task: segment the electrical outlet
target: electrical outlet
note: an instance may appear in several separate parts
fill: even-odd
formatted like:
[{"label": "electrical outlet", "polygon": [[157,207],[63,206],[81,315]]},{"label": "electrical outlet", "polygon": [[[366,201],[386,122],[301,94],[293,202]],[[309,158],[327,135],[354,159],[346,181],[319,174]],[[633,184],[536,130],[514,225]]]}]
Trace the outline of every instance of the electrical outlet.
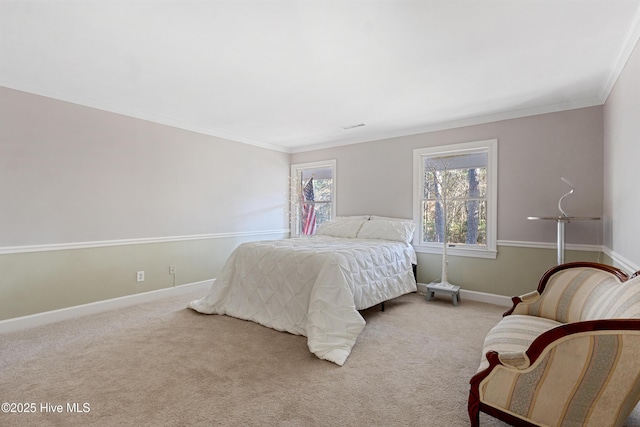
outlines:
[{"label": "electrical outlet", "polygon": [[171,274],[175,274],[176,272],[176,266],[174,265],[170,265],[169,268],[169,273]]},{"label": "electrical outlet", "polygon": [[144,275],[145,277],[145,272],[143,271],[138,271],[137,274],[137,282],[143,282],[145,280]]}]

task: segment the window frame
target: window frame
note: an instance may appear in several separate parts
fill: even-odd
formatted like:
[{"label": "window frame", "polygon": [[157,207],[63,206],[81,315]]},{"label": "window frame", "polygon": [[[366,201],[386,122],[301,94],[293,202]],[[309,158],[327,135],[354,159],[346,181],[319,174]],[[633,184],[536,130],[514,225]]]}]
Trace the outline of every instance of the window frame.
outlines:
[{"label": "window frame", "polygon": [[332,168],[331,203],[331,218],[335,220],[336,214],[336,180],[337,171],[335,158],[330,160],[302,163],[291,164],[289,180],[290,182],[289,194],[290,200],[290,237],[300,237],[304,235],[300,231],[300,225],[301,219],[299,215],[300,201],[300,196],[299,191],[301,184],[298,180],[298,172],[307,169]]},{"label": "window frame", "polygon": [[497,139],[486,140],[413,149],[413,205],[414,209],[413,218],[417,225],[416,231],[414,234],[413,245],[416,252],[438,254],[443,254],[443,244],[438,242],[422,242],[423,228],[421,210],[424,191],[424,157],[435,158],[446,156],[468,154],[476,152],[487,152],[487,189],[486,193],[487,205],[487,227],[486,246],[472,245],[447,245],[447,254],[457,256],[463,256],[495,259],[497,255],[497,184],[498,166],[497,161],[498,143]]}]

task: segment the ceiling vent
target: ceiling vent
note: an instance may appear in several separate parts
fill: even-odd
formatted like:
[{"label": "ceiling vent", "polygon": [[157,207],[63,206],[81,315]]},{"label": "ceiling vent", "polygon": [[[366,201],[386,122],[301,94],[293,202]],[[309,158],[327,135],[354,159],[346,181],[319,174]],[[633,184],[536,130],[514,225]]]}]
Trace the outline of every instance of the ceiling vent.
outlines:
[{"label": "ceiling vent", "polygon": [[356,128],[365,126],[364,122],[359,124],[343,127],[344,130],[348,130]]}]

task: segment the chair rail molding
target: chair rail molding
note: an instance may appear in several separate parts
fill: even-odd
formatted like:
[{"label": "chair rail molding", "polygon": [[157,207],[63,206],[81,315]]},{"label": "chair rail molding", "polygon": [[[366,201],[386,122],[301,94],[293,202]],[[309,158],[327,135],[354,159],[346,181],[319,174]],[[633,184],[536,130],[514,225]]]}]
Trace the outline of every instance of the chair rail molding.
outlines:
[{"label": "chair rail molding", "polygon": [[282,234],[287,234],[291,231],[288,229],[276,229],[274,230],[248,231],[242,232],[232,232],[192,235],[143,238],[96,241],[83,242],[61,243],[34,245],[10,246],[0,247],[0,255],[10,254],[64,250],[95,248],[104,247],[156,243],[160,243],[195,240],[259,236]]}]

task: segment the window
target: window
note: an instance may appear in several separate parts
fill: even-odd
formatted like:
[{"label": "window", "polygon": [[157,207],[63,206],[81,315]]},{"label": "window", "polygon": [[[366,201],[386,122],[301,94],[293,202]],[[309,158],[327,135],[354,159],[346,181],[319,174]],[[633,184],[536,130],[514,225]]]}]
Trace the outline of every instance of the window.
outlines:
[{"label": "window", "polygon": [[496,258],[497,160],[497,140],[489,140],[419,149],[414,150],[414,219],[418,225],[414,238],[414,246],[418,252],[441,253],[444,244],[447,244],[447,252],[453,255],[471,256],[491,258]]},{"label": "window", "polygon": [[298,164],[291,165],[290,187],[291,199],[291,222],[290,227],[292,236],[313,235],[318,225],[335,218],[335,175],[336,163],[334,159],[329,161]]}]

